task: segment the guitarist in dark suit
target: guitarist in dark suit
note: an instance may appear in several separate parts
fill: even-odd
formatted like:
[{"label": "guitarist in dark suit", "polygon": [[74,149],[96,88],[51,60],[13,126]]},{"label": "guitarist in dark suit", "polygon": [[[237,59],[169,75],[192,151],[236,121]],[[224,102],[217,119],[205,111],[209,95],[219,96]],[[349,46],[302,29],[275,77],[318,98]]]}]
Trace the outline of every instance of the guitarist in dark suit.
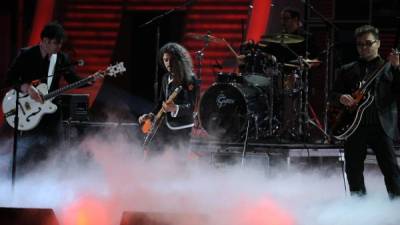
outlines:
[{"label": "guitarist in dark suit", "polygon": [[365,25],[355,29],[355,35],[357,48],[360,58],[353,62],[343,66],[337,70],[336,79],[331,95],[331,101],[337,104],[341,104],[346,107],[354,107],[360,105],[353,94],[358,88],[359,82],[376,71],[380,68],[382,69],[367,91],[374,97],[373,101],[365,110],[362,115],[359,125],[354,132],[345,140],[344,144],[346,168],[347,177],[351,193],[362,196],[366,194],[366,189],[363,176],[364,162],[367,152],[367,147],[370,147],[374,152],[376,156],[378,164],[383,174],[387,190],[391,198],[400,196],[400,172],[393,146],[393,140],[398,137],[397,116],[397,107],[396,100],[398,96],[400,88],[400,81],[399,54],[391,53],[388,57],[388,63],[385,64],[385,60],[380,57],[378,51],[380,46],[379,33],[378,29],[369,25]]},{"label": "guitarist in dark suit", "polygon": [[[66,38],[65,32],[62,26],[56,22],[50,22],[41,30],[41,39],[39,44],[21,49],[9,69],[6,80],[6,85],[18,89],[21,93],[30,95],[32,99],[43,104],[43,99],[41,94],[36,88],[34,83],[46,83],[49,87],[49,91],[55,90],[59,88],[59,82],[62,76],[69,83],[75,82],[81,79],[76,74],[68,57],[61,50],[63,43]],[[23,163],[23,165],[27,165],[31,163],[35,163],[39,160],[45,159],[49,150],[57,144],[59,139],[59,127],[61,120],[59,111],[52,114],[45,114],[38,125],[32,130],[20,132],[17,155],[18,162]],[[50,61],[55,64],[52,69],[54,75],[49,79],[48,74],[50,66]],[[22,171],[22,168],[17,169]]]},{"label": "guitarist in dark suit", "polygon": [[[182,46],[176,43],[166,43],[160,50],[160,62],[167,73],[162,77],[162,81],[160,93],[157,105],[151,113],[143,115],[139,117],[139,123],[143,124],[146,119],[150,119],[162,109],[165,113],[165,117],[162,121],[159,128],[150,145],[150,150],[166,150],[169,148],[175,149],[184,148],[188,148],[191,130],[194,124],[193,113],[195,104],[197,87],[193,72],[193,64],[189,52]],[[182,86],[182,89],[173,102],[167,103],[166,101],[178,86]]]}]

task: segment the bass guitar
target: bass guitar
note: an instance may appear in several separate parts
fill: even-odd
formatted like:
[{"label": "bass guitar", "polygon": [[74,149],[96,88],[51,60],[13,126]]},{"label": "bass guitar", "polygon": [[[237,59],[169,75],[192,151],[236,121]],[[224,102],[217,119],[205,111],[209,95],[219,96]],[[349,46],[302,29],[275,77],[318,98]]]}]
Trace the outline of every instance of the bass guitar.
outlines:
[{"label": "bass guitar", "polygon": [[[145,119],[141,127],[142,132],[146,134],[145,138],[144,139],[143,147],[147,147],[150,142],[151,142],[164,118],[165,112],[162,107],[156,115],[152,118]],[[182,89],[182,86],[178,86],[174,91],[168,98],[166,102],[167,104],[173,102],[178,95]]]},{"label": "bass guitar", "polygon": [[[360,82],[358,89],[351,94],[356,103],[351,107],[347,107],[342,105],[334,119],[334,123],[332,127],[331,132],[333,137],[339,140],[345,140],[353,134],[360,124],[364,113],[367,108],[372,104],[374,100],[374,96],[370,92],[370,86],[374,83],[373,81],[380,75],[384,68],[390,65],[390,62],[387,62],[379,67],[373,72]],[[392,54],[400,54],[396,49]]]},{"label": "bass guitar", "polygon": [[[108,67],[104,70],[100,70],[84,79],[78,81],[48,93],[48,89],[47,85],[43,83],[38,85],[36,88],[42,95],[44,101],[43,104],[34,100],[27,94],[19,93],[18,100],[18,115],[19,121],[17,129],[23,131],[31,130],[37,126],[44,114],[49,114],[53,113],[57,110],[57,106],[51,102],[53,99],[63,93],[69,90],[80,87],[99,78],[102,78],[106,76],[115,76],[126,71],[122,61],[114,65]],[[3,99],[2,106],[3,113],[6,120],[9,125],[14,128],[14,120],[16,112],[16,95],[17,91],[14,89],[9,90]]]}]

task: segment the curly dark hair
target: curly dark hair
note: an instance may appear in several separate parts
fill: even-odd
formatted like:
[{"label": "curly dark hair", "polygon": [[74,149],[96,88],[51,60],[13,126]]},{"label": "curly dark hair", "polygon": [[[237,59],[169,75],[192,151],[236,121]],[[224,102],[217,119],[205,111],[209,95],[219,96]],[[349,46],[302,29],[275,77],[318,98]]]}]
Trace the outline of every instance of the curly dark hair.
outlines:
[{"label": "curly dark hair", "polygon": [[171,63],[172,67],[171,68],[174,79],[174,82],[181,83],[185,83],[187,84],[191,82],[193,74],[193,65],[191,57],[188,51],[180,44],[171,42],[164,45],[160,50],[159,55],[159,59],[162,66],[166,69],[163,60],[163,55],[166,53],[170,54],[171,58]]}]

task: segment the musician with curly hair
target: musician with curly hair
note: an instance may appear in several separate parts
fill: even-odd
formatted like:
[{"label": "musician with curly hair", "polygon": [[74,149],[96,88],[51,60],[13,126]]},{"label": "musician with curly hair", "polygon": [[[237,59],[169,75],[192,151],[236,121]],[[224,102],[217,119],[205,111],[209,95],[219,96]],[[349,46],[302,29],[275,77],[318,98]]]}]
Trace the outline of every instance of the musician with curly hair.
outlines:
[{"label": "musician with curly hair", "polygon": [[[165,117],[162,121],[151,143],[150,151],[153,150],[165,150],[168,148],[178,149],[179,148],[188,148],[191,130],[194,125],[194,121],[193,114],[195,105],[197,86],[195,82],[195,78],[193,72],[193,66],[191,57],[189,53],[182,45],[175,43],[167,43],[160,49],[159,60],[166,72],[162,77],[161,88],[157,104],[153,111],[149,114],[145,114],[139,117],[139,123],[143,124],[146,119],[153,119],[155,114],[161,110],[165,111]],[[173,101],[167,103],[167,100],[170,96],[178,87],[182,87],[182,89]]]}]

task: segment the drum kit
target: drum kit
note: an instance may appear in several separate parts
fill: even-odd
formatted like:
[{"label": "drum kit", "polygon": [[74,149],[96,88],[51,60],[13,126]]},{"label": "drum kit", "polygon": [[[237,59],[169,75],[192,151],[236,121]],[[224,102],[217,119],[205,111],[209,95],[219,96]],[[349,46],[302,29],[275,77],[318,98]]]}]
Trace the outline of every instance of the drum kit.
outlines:
[{"label": "drum kit", "polygon": [[305,134],[304,129],[308,114],[308,93],[307,70],[320,64],[319,60],[304,59],[300,55],[296,60],[285,62],[279,62],[275,56],[268,53],[267,46],[271,43],[277,43],[285,45],[300,43],[304,41],[303,37],[296,35],[282,33],[263,37],[259,44],[252,41],[242,43],[238,55],[232,48],[226,40],[207,34],[188,34],[189,37],[206,42],[202,50],[196,52],[198,63],[198,77],[201,73],[201,63],[204,49],[212,42],[225,43],[235,56],[239,73],[228,73],[220,72],[216,74],[215,82],[203,93],[198,105],[198,117],[200,125],[206,130],[209,136],[225,141],[242,141],[248,138],[261,139],[267,138],[284,137],[294,140],[302,140]]}]

